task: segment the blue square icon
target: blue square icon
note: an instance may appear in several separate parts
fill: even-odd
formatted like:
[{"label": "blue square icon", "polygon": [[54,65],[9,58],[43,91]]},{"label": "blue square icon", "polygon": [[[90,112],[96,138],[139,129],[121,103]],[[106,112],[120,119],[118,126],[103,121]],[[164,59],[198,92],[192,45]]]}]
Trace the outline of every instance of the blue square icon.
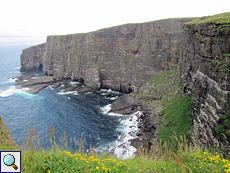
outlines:
[{"label": "blue square icon", "polygon": [[16,173],[21,173],[21,151],[0,151],[1,158],[0,167],[0,173],[13,173],[18,172]]}]

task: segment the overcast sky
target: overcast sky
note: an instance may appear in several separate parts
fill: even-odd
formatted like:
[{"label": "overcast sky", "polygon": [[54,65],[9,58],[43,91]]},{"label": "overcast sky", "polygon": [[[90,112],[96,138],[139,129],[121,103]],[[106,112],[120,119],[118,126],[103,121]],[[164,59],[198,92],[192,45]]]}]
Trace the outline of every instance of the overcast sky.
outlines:
[{"label": "overcast sky", "polygon": [[45,42],[48,35],[59,35],[88,32],[104,28],[127,23],[139,23],[157,20],[160,19],[182,17],[198,17],[222,13],[230,11],[230,0],[224,0],[213,1],[209,0],[192,0],[190,1],[180,0],[105,0],[0,0],[0,45],[17,44],[39,44]]}]

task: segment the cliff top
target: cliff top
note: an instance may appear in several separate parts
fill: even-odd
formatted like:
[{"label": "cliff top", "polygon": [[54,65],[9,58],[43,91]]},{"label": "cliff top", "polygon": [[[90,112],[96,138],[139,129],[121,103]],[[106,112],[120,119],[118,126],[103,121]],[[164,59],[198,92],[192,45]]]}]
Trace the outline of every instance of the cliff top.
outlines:
[{"label": "cliff top", "polygon": [[[142,24],[151,23],[163,21],[168,20],[178,20],[183,21],[185,22],[190,21],[194,19],[197,19],[197,17],[186,17],[188,18],[184,17],[185,18],[181,17],[183,18],[171,18],[161,19],[153,21],[138,23],[128,23],[120,25],[113,26],[105,28],[102,28],[98,30],[84,33],[66,34],[69,35],[83,35],[92,33],[101,32],[105,31],[105,30],[114,28],[128,25],[135,25]],[[64,36],[62,35],[51,35],[49,36],[54,36],[58,37],[59,36]]]},{"label": "cliff top", "polygon": [[230,23],[230,12],[226,12],[226,13],[217,14],[212,16],[206,16],[195,19],[185,24],[194,24],[209,23],[221,24],[225,24]]}]

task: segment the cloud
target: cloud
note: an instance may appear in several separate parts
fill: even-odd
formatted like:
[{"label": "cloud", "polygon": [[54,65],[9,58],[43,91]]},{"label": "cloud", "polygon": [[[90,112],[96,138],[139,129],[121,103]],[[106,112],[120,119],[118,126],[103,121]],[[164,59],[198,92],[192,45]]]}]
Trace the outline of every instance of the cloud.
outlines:
[{"label": "cloud", "polygon": [[77,33],[83,33],[92,31],[107,27],[119,25],[127,23],[138,23],[150,21],[167,18],[184,17],[194,17],[208,15],[213,15],[218,13],[227,12],[230,4],[227,2],[221,3],[222,0],[219,0],[218,3],[212,3],[209,1],[201,1],[196,0],[189,2],[178,0],[171,1],[171,0],[158,1],[146,0],[137,1],[129,0],[110,0],[112,1],[104,0],[64,0],[0,0],[0,35],[8,35],[32,37],[45,37],[49,35],[59,35]]}]

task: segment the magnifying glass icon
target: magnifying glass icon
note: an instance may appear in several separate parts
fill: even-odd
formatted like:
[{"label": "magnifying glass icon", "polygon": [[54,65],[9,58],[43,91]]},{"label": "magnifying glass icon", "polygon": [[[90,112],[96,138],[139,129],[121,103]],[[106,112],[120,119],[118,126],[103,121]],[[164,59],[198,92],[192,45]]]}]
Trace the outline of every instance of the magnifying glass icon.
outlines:
[{"label": "magnifying glass icon", "polygon": [[15,164],[15,159],[13,155],[9,154],[8,154],[4,156],[3,160],[4,164],[8,166],[12,166],[16,171],[18,168]]}]

